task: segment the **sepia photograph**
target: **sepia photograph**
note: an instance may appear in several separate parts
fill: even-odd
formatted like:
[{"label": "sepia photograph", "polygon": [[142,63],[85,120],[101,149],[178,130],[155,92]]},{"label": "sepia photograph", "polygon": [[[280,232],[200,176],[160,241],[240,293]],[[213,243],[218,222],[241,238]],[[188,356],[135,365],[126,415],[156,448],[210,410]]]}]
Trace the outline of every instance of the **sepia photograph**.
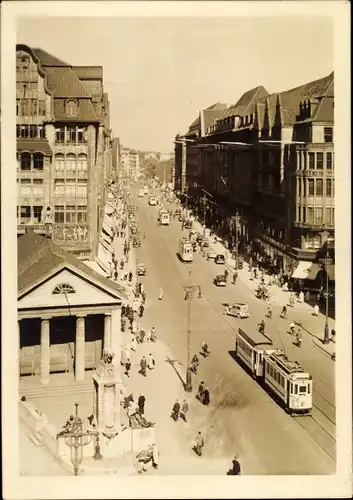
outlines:
[{"label": "sepia photograph", "polygon": [[[2,350],[4,457],[8,456],[5,498],[77,498],[134,498],[241,497],[351,496],[352,453],[351,388],[350,184],[349,150],[349,3],[340,2],[195,2],[14,2],[4,2],[1,14],[1,108],[2,300],[4,312]],[[75,488],[60,492],[66,481]],[[113,485],[108,491],[97,484]]]}]

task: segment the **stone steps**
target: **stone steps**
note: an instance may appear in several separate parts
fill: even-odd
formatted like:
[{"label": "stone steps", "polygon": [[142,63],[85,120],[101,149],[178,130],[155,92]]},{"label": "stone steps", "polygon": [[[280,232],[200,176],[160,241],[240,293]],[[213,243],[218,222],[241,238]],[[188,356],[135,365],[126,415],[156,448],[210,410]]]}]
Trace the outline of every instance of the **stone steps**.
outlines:
[{"label": "stone steps", "polygon": [[34,399],[52,397],[56,397],[61,395],[84,394],[92,392],[93,388],[93,384],[92,381],[87,381],[83,382],[78,382],[71,384],[53,385],[30,387],[24,387],[20,388],[19,393],[20,397],[24,396],[28,399]]}]

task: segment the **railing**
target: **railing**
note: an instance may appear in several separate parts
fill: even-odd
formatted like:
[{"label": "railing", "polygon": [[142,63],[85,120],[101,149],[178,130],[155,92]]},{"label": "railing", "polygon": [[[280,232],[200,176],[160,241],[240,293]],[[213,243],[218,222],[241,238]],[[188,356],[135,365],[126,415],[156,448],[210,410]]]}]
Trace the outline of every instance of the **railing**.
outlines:
[{"label": "railing", "polygon": [[19,231],[26,231],[26,229],[33,229],[34,232],[49,233],[50,233],[52,229],[52,225],[46,224],[36,223],[32,224],[28,223],[21,223],[17,225],[18,232]]}]

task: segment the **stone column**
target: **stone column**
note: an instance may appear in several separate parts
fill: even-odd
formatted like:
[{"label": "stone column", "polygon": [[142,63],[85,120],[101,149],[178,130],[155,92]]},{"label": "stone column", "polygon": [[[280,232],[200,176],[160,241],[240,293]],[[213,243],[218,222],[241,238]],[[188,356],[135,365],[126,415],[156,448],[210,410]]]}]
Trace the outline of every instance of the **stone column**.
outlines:
[{"label": "stone column", "polygon": [[121,308],[112,311],[111,317],[111,347],[114,352],[115,356],[115,360],[116,364],[120,365],[121,358],[122,340],[122,334],[120,326],[121,316]]},{"label": "stone column", "polygon": [[84,381],[85,377],[85,317],[78,316],[76,320],[76,330],[75,353],[75,377],[76,381]]},{"label": "stone column", "polygon": [[41,349],[40,372],[40,383],[44,385],[49,384],[50,360],[50,323],[49,319],[42,319],[41,324]]},{"label": "stone column", "polygon": [[106,314],[104,318],[104,348],[111,348],[111,336],[112,338],[111,331],[111,316],[110,314]]}]

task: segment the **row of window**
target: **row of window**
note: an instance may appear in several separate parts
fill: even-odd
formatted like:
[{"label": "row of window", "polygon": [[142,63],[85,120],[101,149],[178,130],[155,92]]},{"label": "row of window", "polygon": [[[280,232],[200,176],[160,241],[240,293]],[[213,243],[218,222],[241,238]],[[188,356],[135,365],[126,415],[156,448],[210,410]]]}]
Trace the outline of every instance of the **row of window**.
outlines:
[{"label": "row of window", "polygon": [[326,160],[326,169],[331,170],[333,167],[333,162],[334,154],[331,152],[325,152],[327,153],[319,152],[315,153],[313,152],[305,153],[302,155],[299,151],[299,170],[305,170],[307,169],[312,170],[316,169],[321,170],[324,168],[324,160]]},{"label": "row of window", "polygon": [[324,180],[321,178],[317,178],[315,179],[303,179],[303,183],[300,178],[298,181],[298,191],[297,196],[301,197],[310,196],[321,196],[334,197],[334,179],[328,177],[325,182],[325,194],[324,191]]},{"label": "row of window", "polygon": [[32,138],[37,139],[35,138],[41,139],[45,138],[45,128],[44,126],[32,125],[17,125],[16,128],[16,137],[19,138]]},{"label": "row of window", "polygon": [[34,153],[33,156],[33,160],[31,154],[26,152],[22,152],[20,156],[20,164],[21,170],[22,170],[26,171],[31,170],[32,167],[37,170],[43,170],[44,162],[44,155],[41,153]]},{"label": "row of window", "polygon": [[66,207],[63,205],[55,205],[55,212],[54,219],[56,223],[82,223],[87,222],[87,206],[66,205]]},{"label": "row of window", "polygon": [[21,98],[23,99],[16,98],[16,116],[46,116],[46,104],[44,100],[40,100],[31,98]]},{"label": "row of window", "polygon": [[56,179],[54,187],[54,193],[56,197],[79,198],[87,198],[87,181],[79,179],[78,181],[72,180]]},{"label": "row of window", "polygon": [[271,378],[272,378],[279,384],[283,387],[285,387],[285,378],[276,370],[275,370],[273,366],[268,363],[266,363],[266,371]]},{"label": "row of window", "polygon": [[305,207],[297,206],[297,221],[309,224],[311,223],[314,224],[326,224],[333,225],[335,220],[335,209],[331,207],[326,207],[325,209],[322,207]]},{"label": "row of window", "polygon": [[20,183],[18,184],[19,192],[21,197],[42,197],[43,195],[43,179],[33,179],[33,183],[31,179],[21,179]]},{"label": "row of window", "polygon": [[22,207],[17,206],[17,217],[18,219],[19,215],[21,220],[26,219],[31,219],[32,217],[38,221],[39,222],[41,222],[42,216],[43,206],[20,206]]},{"label": "row of window", "polygon": [[87,143],[87,129],[81,128],[74,126],[64,126],[59,128],[56,128],[55,133],[57,143],[81,144]]},{"label": "row of window", "polygon": [[65,171],[76,172],[76,170],[81,171],[87,171],[87,155],[82,153],[77,156],[71,153],[65,156],[62,154],[55,154],[55,168],[57,172],[63,172]]},{"label": "row of window", "polygon": [[250,357],[251,357],[252,350],[247,343],[242,340],[243,339],[238,338],[238,344],[239,348],[243,351]]}]

